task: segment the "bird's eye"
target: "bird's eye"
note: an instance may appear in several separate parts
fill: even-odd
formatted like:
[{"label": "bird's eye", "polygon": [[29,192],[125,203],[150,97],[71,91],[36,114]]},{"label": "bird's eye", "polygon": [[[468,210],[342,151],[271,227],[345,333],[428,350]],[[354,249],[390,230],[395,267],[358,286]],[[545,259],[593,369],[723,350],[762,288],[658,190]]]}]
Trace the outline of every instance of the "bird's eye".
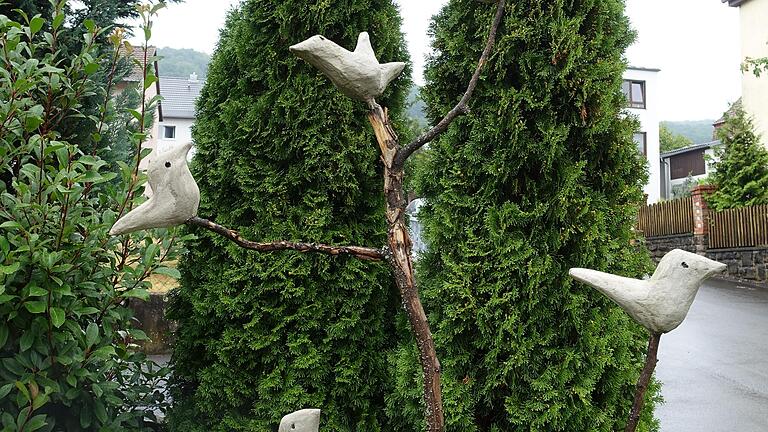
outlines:
[{"label": "bird's eye", "polygon": [[292,425],[291,423],[291,429],[296,429],[296,426],[294,422]]},{"label": "bird's eye", "polygon": [[165,167],[169,168],[171,167],[171,163],[170,162],[166,162],[165,165]]},{"label": "bird's eye", "polygon": [[686,262],[682,262],[681,265],[684,268],[689,268],[689,266]]}]

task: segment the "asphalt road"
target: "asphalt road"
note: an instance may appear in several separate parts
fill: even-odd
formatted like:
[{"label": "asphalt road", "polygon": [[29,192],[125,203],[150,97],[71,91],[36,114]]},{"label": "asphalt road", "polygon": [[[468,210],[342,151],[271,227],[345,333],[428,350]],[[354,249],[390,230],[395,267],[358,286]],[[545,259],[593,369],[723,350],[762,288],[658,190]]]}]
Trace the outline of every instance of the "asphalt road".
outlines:
[{"label": "asphalt road", "polygon": [[661,432],[768,432],[768,289],[751,287],[729,282],[712,281],[701,288],[687,318],[680,327],[661,338],[656,377],[663,382],[662,393],[666,403],[658,407],[656,413],[661,422]]}]

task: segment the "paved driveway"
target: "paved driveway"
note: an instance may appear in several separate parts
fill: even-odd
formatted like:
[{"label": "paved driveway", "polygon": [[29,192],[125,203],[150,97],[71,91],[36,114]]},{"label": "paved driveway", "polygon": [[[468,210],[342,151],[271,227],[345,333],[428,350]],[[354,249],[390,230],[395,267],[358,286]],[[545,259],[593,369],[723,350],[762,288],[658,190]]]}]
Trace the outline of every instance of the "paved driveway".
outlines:
[{"label": "paved driveway", "polygon": [[701,288],[687,318],[679,328],[661,338],[656,376],[664,383],[662,390],[666,403],[657,408],[657,415],[661,420],[661,432],[768,432],[768,289],[754,288],[728,282],[712,281]]}]

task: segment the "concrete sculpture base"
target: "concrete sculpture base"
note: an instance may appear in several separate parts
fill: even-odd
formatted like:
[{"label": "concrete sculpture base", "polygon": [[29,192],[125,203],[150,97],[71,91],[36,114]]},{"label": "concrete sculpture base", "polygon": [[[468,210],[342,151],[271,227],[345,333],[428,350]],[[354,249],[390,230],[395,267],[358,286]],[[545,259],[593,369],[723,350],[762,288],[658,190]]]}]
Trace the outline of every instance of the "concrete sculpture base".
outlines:
[{"label": "concrete sculpture base", "polygon": [[148,169],[149,184],[153,194],[147,201],[118,220],[110,231],[110,235],[120,235],[145,229],[170,227],[182,224],[197,214],[200,198],[200,193],[197,185],[189,170],[187,163],[187,155],[192,147],[192,142],[175,147],[153,158]]},{"label": "concrete sculpture base", "polygon": [[638,280],[582,268],[572,268],[569,273],[571,277],[595,288],[610,298],[638,322],[655,334],[668,332],[679,326],[685,318],[694,299],[702,283],[715,274],[725,271],[726,265],[686,251],[675,249],[663,257],[650,280]]},{"label": "concrete sculpture base", "polygon": [[321,410],[317,409],[304,409],[287,415],[281,420],[278,432],[319,432],[319,427]]},{"label": "concrete sculpture base", "polygon": [[362,101],[369,102],[382,94],[389,83],[399,75],[405,67],[405,63],[400,62],[381,64],[378,61],[372,48],[368,33],[364,32],[359,35],[356,51],[351,52],[322,36],[318,35],[290,47],[291,52],[321,70],[334,84],[341,92],[350,97]]}]

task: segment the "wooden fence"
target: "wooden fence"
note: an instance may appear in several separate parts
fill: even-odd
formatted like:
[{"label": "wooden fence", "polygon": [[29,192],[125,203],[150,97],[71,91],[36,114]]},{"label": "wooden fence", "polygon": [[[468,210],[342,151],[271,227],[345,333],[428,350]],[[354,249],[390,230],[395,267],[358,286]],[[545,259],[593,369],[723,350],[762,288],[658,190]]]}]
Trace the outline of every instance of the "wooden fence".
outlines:
[{"label": "wooden fence", "polygon": [[764,246],[768,245],[768,205],[763,205],[727,210],[719,212],[710,212],[709,243],[709,249],[715,249]]},{"label": "wooden fence", "polygon": [[646,237],[650,237],[692,233],[694,225],[693,202],[691,197],[688,197],[654,204],[646,206],[642,206],[639,213],[637,229],[643,232]]}]

